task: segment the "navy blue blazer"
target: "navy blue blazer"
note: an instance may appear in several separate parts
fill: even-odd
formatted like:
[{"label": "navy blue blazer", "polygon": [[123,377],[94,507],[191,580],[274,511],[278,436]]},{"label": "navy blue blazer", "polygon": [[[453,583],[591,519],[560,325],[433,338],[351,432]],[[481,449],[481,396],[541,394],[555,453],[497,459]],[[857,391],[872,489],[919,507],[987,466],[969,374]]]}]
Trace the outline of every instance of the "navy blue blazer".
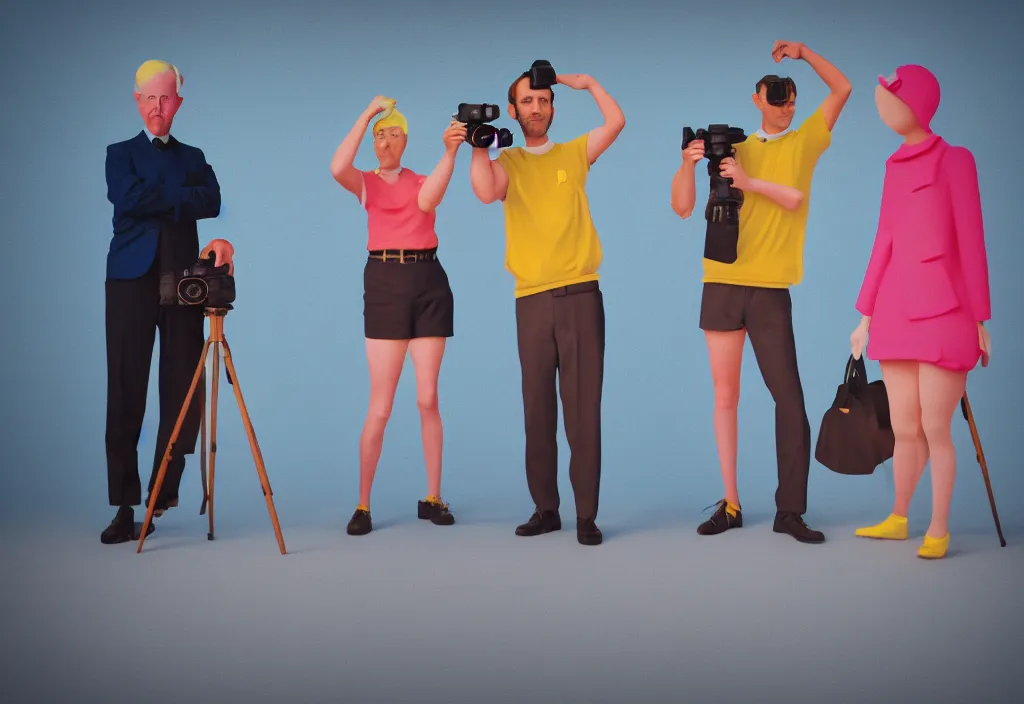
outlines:
[{"label": "navy blue blazer", "polygon": [[146,274],[157,257],[161,230],[169,240],[164,251],[169,251],[173,261],[165,263],[167,268],[178,271],[192,264],[199,255],[198,220],[218,217],[221,205],[220,186],[213,170],[201,149],[181,143],[170,135],[166,149],[158,149],[143,130],[134,138],[109,145],[106,150],[105,170],[108,199],[113,206],[113,233],[108,250],[106,272],[107,279],[134,279]]}]

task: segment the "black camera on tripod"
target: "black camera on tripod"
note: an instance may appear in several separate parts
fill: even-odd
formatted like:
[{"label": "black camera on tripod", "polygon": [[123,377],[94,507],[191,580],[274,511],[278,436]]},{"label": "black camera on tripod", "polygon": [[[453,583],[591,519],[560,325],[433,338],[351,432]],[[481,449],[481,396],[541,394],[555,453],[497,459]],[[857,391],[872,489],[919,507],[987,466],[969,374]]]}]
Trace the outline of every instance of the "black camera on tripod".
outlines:
[{"label": "black camera on tripod", "polygon": [[747,137],[742,128],[732,127],[726,124],[710,124],[707,129],[700,128],[695,131],[689,127],[683,127],[682,149],[697,139],[703,142],[705,156],[708,160],[708,171],[710,178],[710,190],[705,212],[707,224],[704,257],[722,263],[736,262],[739,231],[739,212],[744,200],[743,192],[732,185],[732,179],[720,175],[722,159],[735,156],[734,145],[745,141]]},{"label": "black camera on tripod", "polygon": [[207,308],[231,309],[236,296],[234,277],[229,273],[230,265],[215,266],[215,255],[212,251],[207,258],[200,258],[191,266],[180,272],[172,272],[161,274],[160,281],[160,305],[203,306]]},{"label": "black camera on tripod", "polygon": [[513,143],[513,136],[510,130],[506,128],[498,128],[490,124],[500,116],[500,111],[498,105],[460,103],[455,118],[459,122],[465,123],[467,128],[466,140],[472,147],[485,149],[490,147],[503,148],[511,147]]}]

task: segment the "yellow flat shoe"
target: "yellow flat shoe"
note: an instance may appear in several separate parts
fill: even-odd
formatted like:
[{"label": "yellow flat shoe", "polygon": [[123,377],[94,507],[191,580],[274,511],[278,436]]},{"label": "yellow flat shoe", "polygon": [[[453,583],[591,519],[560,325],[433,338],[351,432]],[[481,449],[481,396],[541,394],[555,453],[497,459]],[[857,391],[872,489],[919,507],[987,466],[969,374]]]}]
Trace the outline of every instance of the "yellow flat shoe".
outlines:
[{"label": "yellow flat shoe", "polygon": [[897,540],[906,540],[908,537],[908,521],[907,517],[890,514],[885,520],[878,524],[871,526],[856,529],[855,534],[860,537],[865,537],[874,539]]},{"label": "yellow flat shoe", "polygon": [[945,556],[948,548],[950,536],[948,532],[943,538],[934,538],[926,534],[922,543],[917,553],[918,557],[926,559],[939,559]]}]

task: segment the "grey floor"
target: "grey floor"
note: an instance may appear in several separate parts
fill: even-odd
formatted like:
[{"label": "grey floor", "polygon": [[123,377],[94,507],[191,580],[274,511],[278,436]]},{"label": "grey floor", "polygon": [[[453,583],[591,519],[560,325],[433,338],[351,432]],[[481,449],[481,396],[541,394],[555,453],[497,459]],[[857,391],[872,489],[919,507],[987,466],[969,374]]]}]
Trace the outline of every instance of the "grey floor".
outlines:
[{"label": "grey floor", "polygon": [[854,538],[855,519],[816,523],[831,538],[826,545],[806,546],[772,532],[770,507],[748,513],[744,529],[709,539],[694,534],[695,517],[667,510],[639,517],[628,511],[602,513],[607,541],[597,549],[578,546],[572,531],[527,540],[511,534],[521,514],[477,515],[467,508],[457,526],[440,529],[386,507],[377,533],[358,539],[343,535],[348,511],[283,523],[289,555],[280,556],[262,503],[218,507],[218,539],[209,543],[195,505],[167,514],[139,556],[132,545],[102,546],[97,534],[110,516],[99,511],[93,520],[15,525],[4,530],[1,544],[5,590],[0,701],[10,704],[53,702],[617,702],[1006,702],[1015,700],[1024,685],[1020,629],[1024,626],[1024,525],[1003,517],[1009,545],[1000,549],[990,517],[979,513],[974,524],[959,523],[949,559],[929,563],[913,556],[926,524],[914,523],[912,540],[895,545]]}]

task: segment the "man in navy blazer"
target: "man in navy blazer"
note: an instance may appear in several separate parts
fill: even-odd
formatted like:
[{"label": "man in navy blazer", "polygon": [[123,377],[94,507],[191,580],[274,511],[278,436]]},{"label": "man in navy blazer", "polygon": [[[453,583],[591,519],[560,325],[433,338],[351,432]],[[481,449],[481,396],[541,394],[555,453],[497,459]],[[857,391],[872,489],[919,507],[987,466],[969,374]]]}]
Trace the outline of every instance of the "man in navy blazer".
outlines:
[{"label": "man in navy blazer", "polygon": [[[182,143],[169,133],[181,101],[182,76],[175,66],[161,61],[147,61],[136,71],[134,97],[146,128],[133,138],[107,146],[105,170],[108,199],[113,206],[113,233],[107,257],[105,291],[106,300],[107,390],[106,445],[109,503],[119,510],[101,536],[102,543],[115,544],[137,539],[133,508],[142,502],[137,449],[145,411],[154,343],[159,329],[159,389],[160,419],[149,489],[151,493],[170,436],[200,359],[205,339],[202,306],[160,305],[160,274],[179,272],[193,264],[200,255],[197,220],[218,217],[221,205],[220,185],[201,149]],[[196,393],[180,432],[156,507],[157,514],[176,504],[186,455],[194,454],[201,421],[201,393]],[[231,261],[230,245],[222,240],[206,247],[215,252],[217,266]]]}]

